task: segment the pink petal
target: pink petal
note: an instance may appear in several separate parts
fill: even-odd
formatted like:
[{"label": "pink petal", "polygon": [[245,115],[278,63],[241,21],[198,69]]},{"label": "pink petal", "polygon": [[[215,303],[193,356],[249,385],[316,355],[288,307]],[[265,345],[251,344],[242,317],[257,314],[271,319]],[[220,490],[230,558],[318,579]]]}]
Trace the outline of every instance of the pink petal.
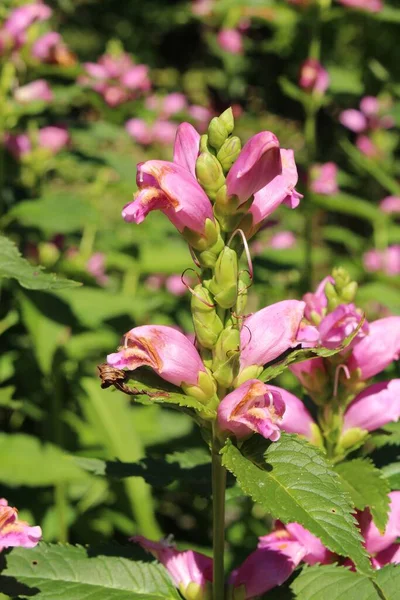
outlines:
[{"label": "pink petal", "polygon": [[400,417],[400,379],[393,379],[392,381],[376,383],[362,391],[349,406],[344,416],[344,421],[343,432],[353,428],[360,428],[367,431],[372,431],[381,427],[390,422],[397,421]]},{"label": "pink petal", "polygon": [[184,122],[179,125],[176,134],[174,149],[173,162],[185,168],[195,177],[195,170],[196,162],[199,152],[200,136],[193,126],[191,124]]}]

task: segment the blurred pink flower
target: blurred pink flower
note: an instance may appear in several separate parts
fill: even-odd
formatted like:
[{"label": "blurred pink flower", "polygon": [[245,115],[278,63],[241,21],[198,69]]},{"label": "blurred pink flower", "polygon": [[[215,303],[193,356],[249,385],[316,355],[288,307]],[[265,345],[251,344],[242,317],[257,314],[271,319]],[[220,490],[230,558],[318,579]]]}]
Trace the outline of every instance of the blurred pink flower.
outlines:
[{"label": "blurred pink flower", "polygon": [[14,134],[6,133],[4,138],[5,146],[10,153],[16,160],[20,160],[23,155],[28,153],[32,150],[32,145],[28,135],[26,134]]},{"label": "blurred pink flower", "polygon": [[70,140],[69,134],[66,128],[62,126],[48,126],[39,130],[38,137],[38,143],[39,147],[46,148],[50,150],[55,154],[58,152],[68,144]]},{"label": "blurred pink flower", "polygon": [[280,437],[280,423],[285,410],[285,405],[279,392],[271,388],[257,379],[248,380],[222,399],[218,407],[218,425],[221,430],[231,432],[239,439],[247,437],[255,432],[272,441],[277,441]]},{"label": "blurred pink flower", "polygon": [[87,270],[96,280],[99,285],[103,286],[108,283],[109,279],[105,272],[105,254],[100,252],[96,252],[91,256],[87,262],[86,266]]},{"label": "blurred pink flower", "polygon": [[380,12],[383,8],[384,4],[383,4],[382,0],[338,0],[339,3],[345,6],[362,10],[369,12]]},{"label": "blurred pink flower", "polygon": [[337,174],[338,171],[336,163],[331,162],[323,164],[316,164],[311,167],[311,190],[317,194],[328,195],[333,195],[338,193]]},{"label": "blurred pink flower", "polygon": [[175,114],[183,111],[187,106],[187,102],[186,98],[184,94],[175,92],[167,95],[163,98],[162,105],[162,115],[167,118]]},{"label": "blurred pink flower", "polygon": [[136,118],[132,118],[127,121],[125,125],[125,129],[134,140],[139,143],[143,145],[148,145],[152,143],[153,139],[152,131],[150,126],[142,119]]},{"label": "blurred pink flower", "polygon": [[18,513],[17,509],[7,505],[9,504],[4,498],[0,500],[0,552],[5,548],[20,546],[27,548],[31,548],[37,545],[40,540],[43,532],[39,526],[35,526],[31,527],[27,522],[18,520]]},{"label": "blurred pink flower", "polygon": [[372,140],[368,136],[364,135],[359,135],[356,139],[356,145],[359,150],[364,154],[369,157],[375,157],[379,155],[379,150]]},{"label": "blurred pink flower", "polygon": [[177,124],[169,121],[163,120],[159,120],[154,123],[152,127],[153,139],[154,141],[166,146],[170,146],[174,142],[177,130]]},{"label": "blurred pink flower", "polygon": [[193,344],[182,333],[171,327],[159,325],[149,325],[134,328],[124,335],[124,345],[119,348],[117,352],[107,356],[107,363],[119,369],[127,369],[132,371],[143,366],[148,366],[156,371],[162,378],[171,383],[178,386],[182,384],[197,385],[200,373],[205,372],[205,368],[199,355]]},{"label": "blurred pink flower", "polygon": [[356,144],[360,151],[367,156],[373,157],[379,155],[379,150],[375,145],[370,136],[371,132],[375,130],[392,128],[394,126],[394,122],[391,116],[384,113],[386,109],[385,105],[377,98],[372,96],[365,96],[360,102],[360,110],[353,109],[349,109],[342,111],[339,117],[340,123],[352,131],[358,134],[356,140]]},{"label": "blurred pink flower", "polygon": [[50,18],[52,12],[51,8],[41,2],[33,2],[35,3],[26,4],[11,11],[11,12],[0,31],[0,54],[5,50],[14,50],[20,48],[26,41],[26,30],[36,21],[44,21]]},{"label": "blurred pink flower", "polygon": [[269,242],[269,246],[274,249],[288,249],[292,247],[296,244],[296,238],[292,232],[288,231],[282,231],[274,234],[271,238]]},{"label": "blurred pink flower", "polygon": [[379,206],[382,211],[389,214],[392,213],[399,213],[400,215],[400,197],[394,196],[387,196],[381,201]]},{"label": "blurred pink flower", "polygon": [[51,102],[53,98],[53,94],[49,85],[45,79],[39,79],[18,88],[14,92],[14,97],[19,103],[24,104],[28,104],[31,102],[38,101]]},{"label": "blurred pink flower", "polygon": [[329,77],[328,73],[319,62],[315,59],[310,58],[303,62],[300,72],[299,83],[300,87],[310,92],[315,90],[319,94],[323,95],[329,86]]},{"label": "blurred pink flower", "polygon": [[381,271],[390,276],[400,275],[400,245],[392,245],[383,250],[370,250],[365,253],[363,257],[363,261],[365,269],[370,272]]},{"label": "blurred pink flower", "polygon": [[214,4],[215,0],[192,0],[191,9],[192,7],[192,13],[197,16],[207,16],[211,14]]},{"label": "blurred pink flower", "polygon": [[165,284],[168,291],[172,294],[176,296],[183,296],[187,291],[187,286],[183,283],[181,275],[175,275],[170,275],[166,280]]},{"label": "blurred pink flower", "polygon": [[38,38],[32,46],[32,55],[39,60],[44,63],[58,62],[56,58],[61,49],[66,51],[66,47],[60,34],[53,31],[54,32],[49,32]]},{"label": "blurred pink flower", "polygon": [[243,41],[241,33],[236,29],[222,29],[218,32],[217,39],[218,44],[220,48],[227,52],[231,54],[241,54],[243,51]]},{"label": "blurred pink flower", "polygon": [[208,123],[212,116],[212,112],[209,108],[198,105],[191,105],[188,109],[189,115],[198,123],[204,126]]}]

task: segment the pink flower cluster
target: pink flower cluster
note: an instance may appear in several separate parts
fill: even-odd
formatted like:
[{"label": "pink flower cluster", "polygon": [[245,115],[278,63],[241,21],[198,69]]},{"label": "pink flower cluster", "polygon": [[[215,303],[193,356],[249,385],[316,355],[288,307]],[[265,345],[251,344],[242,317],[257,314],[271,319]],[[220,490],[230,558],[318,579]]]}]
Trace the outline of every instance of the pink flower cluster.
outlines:
[{"label": "pink flower cluster", "polygon": [[[286,581],[301,562],[311,565],[338,562],[352,568],[351,561],[342,559],[328,550],[320,540],[298,523],[289,523],[285,526],[277,521],[273,532],[259,538],[258,548],[246,558],[244,562],[231,573],[228,582],[230,591],[237,590],[241,598],[248,600],[258,597]],[[149,552],[161,562],[168,572],[174,584],[186,598],[189,592],[196,590],[199,598],[206,597],[212,581],[213,566],[212,559],[202,554],[191,551],[179,551],[169,541],[153,542],[141,536],[136,536],[130,539]],[[359,527],[364,540],[365,547],[370,556],[371,564],[374,569],[379,569],[386,564],[400,564],[400,544],[395,542],[400,535],[400,492],[389,493],[390,502],[390,510],[388,522],[384,534],[380,533],[374,523],[368,509],[356,514]]]},{"label": "pink flower cluster", "polygon": [[360,101],[360,110],[352,109],[347,109],[341,113],[339,119],[341,124],[357,134],[356,141],[356,145],[361,152],[370,157],[374,157],[379,155],[379,150],[371,137],[374,131],[381,129],[388,129],[394,126],[393,118],[389,115],[385,113],[385,106],[376,97],[366,96]]},{"label": "pink flower cluster", "polygon": [[103,54],[96,63],[89,62],[84,64],[86,75],[80,77],[79,80],[81,84],[89,86],[101,95],[109,106],[114,107],[136,98],[150,89],[151,85],[149,77],[149,70],[146,64],[134,64],[130,56],[125,53],[123,53],[118,56],[113,56],[109,54]]},{"label": "pink flower cluster", "polygon": [[31,548],[37,545],[42,535],[41,527],[37,526],[30,526],[27,522],[18,520],[18,512],[16,508],[9,506],[7,500],[3,499],[0,499],[0,552],[5,548],[20,546],[27,548]]},{"label": "pink flower cluster", "polygon": [[37,134],[34,138],[26,134],[5,134],[5,145],[7,149],[17,160],[33,151],[34,149],[39,148],[45,149],[49,151],[53,154],[57,153],[69,143],[70,137],[66,128],[62,126],[48,126],[38,130]]},{"label": "pink flower cluster", "polygon": [[400,245],[395,245],[389,246],[384,250],[380,250],[372,249],[366,252],[363,257],[363,261],[365,269],[370,272],[375,272],[379,271],[391,276],[400,275]]},{"label": "pink flower cluster", "polygon": [[309,92],[314,92],[322,96],[326,91],[329,85],[329,75],[317,59],[310,58],[302,63],[300,71],[299,82],[300,87]]},{"label": "pink flower cluster", "polygon": [[337,180],[337,173],[338,171],[336,163],[331,162],[323,164],[316,164],[312,166],[310,171],[311,181],[310,187],[313,192],[323,195],[333,195],[337,194],[339,190]]}]

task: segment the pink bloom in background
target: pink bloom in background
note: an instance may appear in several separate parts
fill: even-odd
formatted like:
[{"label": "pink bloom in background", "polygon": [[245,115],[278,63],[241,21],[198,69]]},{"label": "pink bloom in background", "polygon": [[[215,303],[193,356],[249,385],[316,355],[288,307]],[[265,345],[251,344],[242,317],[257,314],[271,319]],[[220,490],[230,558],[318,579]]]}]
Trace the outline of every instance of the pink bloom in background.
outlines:
[{"label": "pink bloom in background", "polygon": [[179,231],[183,231],[185,227],[201,235],[205,234],[206,219],[214,221],[212,206],[209,199],[197,181],[186,168],[171,162],[156,160],[153,160],[138,164],[137,171],[137,179],[139,190],[134,200],[125,206],[122,212],[123,218],[129,222],[141,223],[151,210],[161,210],[175,226]]},{"label": "pink bloom in background", "polygon": [[250,379],[241,385],[223,399],[218,407],[218,423],[221,431],[231,431],[238,439],[246,437],[255,432],[272,441],[277,441],[280,436],[280,423],[285,410],[285,405],[279,392],[256,379]]},{"label": "pink bloom in background", "polygon": [[262,366],[277,358],[284,352],[290,348],[299,345],[300,325],[304,315],[305,302],[295,300],[286,300],[264,308],[245,319],[240,335],[241,341],[241,355],[240,360],[241,370],[253,365]]},{"label": "pink bloom in background", "polygon": [[170,146],[174,142],[177,130],[177,124],[169,121],[159,120],[154,123],[152,128],[154,141],[166,146]]},{"label": "pink bloom in background", "polygon": [[311,190],[316,193],[324,195],[333,195],[338,193],[337,174],[338,171],[336,163],[331,162],[323,164],[316,164],[311,167]]},{"label": "pink bloom in background", "polygon": [[217,41],[220,48],[231,54],[241,54],[243,51],[243,41],[241,33],[236,29],[224,29],[220,30],[217,36]]},{"label": "pink bloom in background", "polygon": [[296,238],[292,232],[288,231],[283,231],[277,233],[273,235],[269,242],[269,246],[274,249],[288,249],[292,247],[296,244]]},{"label": "pink bloom in background", "polygon": [[208,126],[208,122],[209,122],[213,115],[212,111],[209,108],[198,105],[193,105],[188,108],[188,113],[195,122],[200,131],[206,130]]},{"label": "pink bloom in background", "polygon": [[389,196],[387,197],[386,197],[381,201],[379,206],[382,211],[389,214],[395,213],[399,213],[400,215],[400,197],[394,196]]},{"label": "pink bloom in background", "polygon": [[394,122],[391,116],[383,114],[384,107],[377,97],[367,96],[360,101],[360,110],[352,109],[344,110],[340,115],[339,119],[340,123],[352,131],[358,134],[356,138],[356,145],[361,152],[368,156],[373,157],[379,155],[379,150],[371,139],[370,134],[375,130],[392,128],[394,126]]},{"label": "pink bloom in background", "polygon": [[372,272],[381,271],[390,276],[395,276],[400,274],[400,245],[388,246],[385,250],[369,250],[364,254],[363,259],[364,266],[366,270]]},{"label": "pink bloom in background", "polygon": [[60,34],[56,32],[48,32],[36,40],[36,41],[32,47],[32,55],[36,58],[43,62],[50,62],[55,53],[55,49],[61,45],[63,45],[62,39]]},{"label": "pink bloom in background", "polygon": [[181,275],[170,275],[166,280],[165,284],[168,291],[172,294],[176,296],[182,296],[187,292],[187,288],[183,282]]},{"label": "pink bloom in background", "polygon": [[143,366],[148,366],[155,370],[162,378],[171,383],[178,386],[182,384],[197,385],[200,372],[205,372],[205,368],[197,351],[192,343],[182,333],[171,327],[158,325],[135,327],[124,336],[124,345],[120,347],[118,352],[108,355],[107,362],[118,369],[127,369],[132,371]]},{"label": "pink bloom in background", "polygon": [[282,164],[278,138],[274,134],[268,131],[264,131],[257,134],[248,140],[240,152],[239,156],[231,168],[226,179],[227,191],[228,196],[237,196],[240,204],[244,203],[254,194],[271,182],[274,178],[282,173]]},{"label": "pink bloom in background", "polygon": [[[292,208],[296,208],[299,204],[302,195],[298,193],[295,189],[298,179],[298,175],[293,150],[280,149],[281,172],[279,172],[279,168],[275,167],[277,174],[265,185],[255,193],[253,202],[249,211],[252,216],[252,227],[254,228],[265,220],[269,216],[283,203]],[[277,159],[273,157],[274,162]],[[250,234],[254,233],[255,229]]]},{"label": "pink bloom in background", "polygon": [[143,145],[148,145],[152,143],[153,139],[152,130],[148,123],[147,123],[142,119],[136,118],[132,118],[126,122],[125,127],[126,130],[133,139],[137,142]]},{"label": "pink bloom in background", "polygon": [[329,85],[329,77],[328,73],[319,62],[315,59],[310,58],[303,62],[300,72],[299,83],[300,87],[310,92],[314,91],[322,95],[325,93]]},{"label": "pink bloom in background", "polygon": [[353,428],[359,428],[363,430],[370,431],[377,429],[390,422],[397,421],[400,416],[400,379],[394,379],[390,381],[377,383],[362,391],[353,401],[347,409],[344,418],[343,432]]},{"label": "pink bloom in background", "polygon": [[42,534],[41,528],[38,526],[29,526],[29,524],[23,521],[18,521],[18,513],[17,509],[7,505],[9,503],[4,498],[0,500],[0,552],[5,548],[20,546],[27,548],[31,548],[37,545],[41,538]]},{"label": "pink bloom in background", "polygon": [[383,9],[384,3],[380,0],[338,0],[339,3],[345,6],[362,10],[369,12],[379,12]]},{"label": "pink bloom in background", "polygon": [[192,0],[192,6],[191,4],[192,12],[193,14],[197,16],[207,16],[211,14],[214,4],[214,0]]},{"label": "pink bloom in background", "polygon": [[28,135],[26,134],[14,134],[6,133],[4,138],[5,146],[10,153],[16,160],[20,160],[23,155],[28,153],[32,150],[32,145]]},{"label": "pink bloom in background", "polygon": [[38,139],[38,143],[39,147],[45,148],[49,149],[52,153],[56,154],[58,152],[68,144],[70,140],[69,134],[66,128],[62,126],[48,126],[39,130]]},{"label": "pink bloom in background", "polygon": [[50,7],[40,2],[34,2],[15,9],[11,12],[0,31],[0,54],[4,49],[14,50],[23,46],[26,41],[26,31],[35,21],[44,21],[50,18],[52,11]]},{"label": "pink bloom in background", "polygon": [[164,97],[162,104],[162,114],[165,118],[169,118],[169,117],[185,110],[187,106],[187,101],[185,95],[181,93],[175,92],[168,95]]},{"label": "pink bloom in background", "polygon": [[186,551],[178,551],[169,541],[154,542],[141,536],[133,536],[130,541],[137,543],[145,550],[153,555],[166,569],[176,587],[181,591],[184,596],[189,586],[195,584],[197,593],[199,593],[199,589],[204,589],[208,583],[212,581],[213,573],[213,564],[212,559],[202,554],[190,550]]},{"label": "pink bloom in background", "polygon": [[385,318],[376,320],[369,324],[369,333],[354,346],[350,357],[348,363],[350,370],[360,369],[361,373],[361,379],[365,380],[370,378],[384,370],[394,360],[399,358],[400,348],[400,317],[395,316]]},{"label": "pink bloom in background", "polygon": [[105,254],[100,252],[96,252],[91,256],[86,265],[87,270],[96,280],[99,285],[105,285],[108,283],[109,279],[105,272]]},{"label": "pink bloom in background", "polygon": [[31,102],[38,101],[51,102],[53,98],[53,94],[49,85],[46,80],[39,79],[18,88],[14,92],[14,97],[19,103],[24,104],[28,104]]},{"label": "pink bloom in background", "polygon": [[356,145],[359,150],[364,154],[369,157],[377,157],[379,154],[379,149],[369,137],[365,135],[359,135],[356,139]]},{"label": "pink bloom in background", "polygon": [[[353,334],[360,324],[363,318],[362,312],[353,304],[341,304],[333,311],[323,318],[318,327],[320,338],[320,345],[327,348],[336,348],[344,342],[345,338]],[[356,343],[368,333],[369,327],[365,319],[363,325],[351,343],[350,347]],[[349,348],[347,345],[346,352]]]}]

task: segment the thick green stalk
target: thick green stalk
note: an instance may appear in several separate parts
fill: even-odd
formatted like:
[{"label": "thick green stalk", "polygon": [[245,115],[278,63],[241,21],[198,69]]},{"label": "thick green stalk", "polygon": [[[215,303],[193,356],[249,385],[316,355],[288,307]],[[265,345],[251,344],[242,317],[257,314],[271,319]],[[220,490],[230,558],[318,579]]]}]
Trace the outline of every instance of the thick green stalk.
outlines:
[{"label": "thick green stalk", "polygon": [[224,600],[224,593],[225,579],[224,566],[225,527],[225,500],[226,478],[226,470],[222,465],[222,459],[220,453],[221,445],[214,429],[213,435],[212,450],[212,489],[213,511],[213,600]]}]

